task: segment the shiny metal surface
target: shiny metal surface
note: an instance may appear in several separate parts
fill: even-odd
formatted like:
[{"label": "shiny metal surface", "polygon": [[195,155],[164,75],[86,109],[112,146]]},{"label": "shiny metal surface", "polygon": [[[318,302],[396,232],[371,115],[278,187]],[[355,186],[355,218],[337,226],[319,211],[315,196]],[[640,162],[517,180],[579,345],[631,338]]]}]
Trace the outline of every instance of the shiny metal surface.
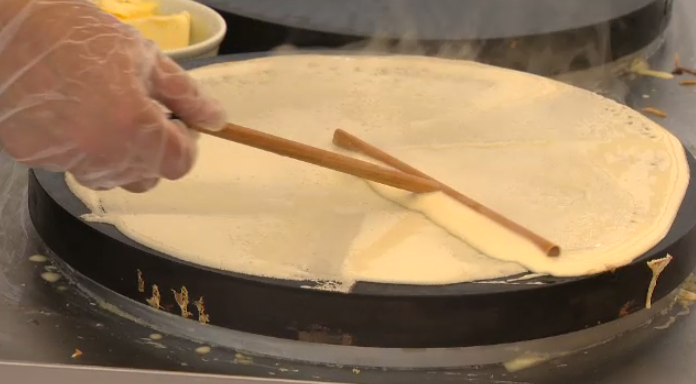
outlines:
[{"label": "shiny metal surface", "polygon": [[422,40],[458,40],[500,38],[547,33],[589,26],[622,16],[646,6],[655,0],[427,0],[285,0],[280,2],[276,0],[199,0],[200,2],[218,9],[248,17],[297,28],[359,36],[375,36],[396,38],[416,37]]},{"label": "shiny metal surface", "polygon": [[[64,278],[51,283],[55,267],[48,264],[29,261],[28,257],[36,253],[46,253],[27,221],[25,205],[25,171],[0,154],[0,361],[0,378],[7,383],[75,383],[86,382],[111,383],[127,381],[143,383],[280,383],[301,379],[325,382],[364,383],[531,383],[535,368],[501,376],[500,370],[481,369],[478,373],[459,371],[439,372],[427,369],[416,371],[400,370],[390,371],[341,365],[317,365],[252,355],[214,346],[206,355],[195,351],[204,344],[199,340],[148,328],[141,319],[131,319],[104,309],[104,304],[83,295]],[[538,367],[537,372],[553,372],[565,382],[583,384],[652,384],[656,383],[691,384],[696,381],[696,318],[667,312],[650,323],[644,323],[642,330],[585,352]],[[665,110],[669,116],[659,122],[679,136],[692,152],[696,152],[696,95],[693,88],[679,86],[678,82],[652,78],[640,78],[627,84],[612,84],[612,95],[636,108],[648,106]],[[655,56],[653,67],[671,71],[674,52],[680,54],[683,65],[696,66],[696,28],[689,23],[696,15],[696,2],[681,0],[676,5],[675,20],[669,29],[665,45]],[[648,340],[645,348],[635,350],[633,344]],[[158,331],[163,339],[149,337]],[[78,348],[83,354],[72,358]]]},{"label": "shiny metal surface", "polygon": [[[139,371],[128,369],[109,369],[94,367],[71,367],[55,365],[16,363],[0,362],[0,372],[4,381],[16,384],[32,384],[44,382],[56,384],[97,383],[102,384],[145,383],[190,384],[220,384],[224,383],[245,384],[269,384],[292,383],[289,381],[274,379],[248,378],[232,378],[228,376],[184,373],[177,373],[157,371]],[[291,381],[296,384],[317,384],[317,382],[301,381]]]}]

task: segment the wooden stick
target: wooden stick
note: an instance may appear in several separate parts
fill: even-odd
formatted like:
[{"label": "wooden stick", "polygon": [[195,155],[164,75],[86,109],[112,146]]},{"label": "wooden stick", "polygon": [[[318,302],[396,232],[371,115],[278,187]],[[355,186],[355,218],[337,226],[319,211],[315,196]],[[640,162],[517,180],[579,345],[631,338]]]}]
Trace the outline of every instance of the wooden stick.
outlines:
[{"label": "wooden stick", "polygon": [[675,54],[674,65],[675,67],[671,74],[678,75],[682,75],[685,73],[696,76],[696,70],[694,69],[683,67],[680,65],[680,61],[679,54],[677,53]]},{"label": "wooden stick", "polygon": [[533,243],[548,255],[552,257],[559,256],[561,252],[560,247],[552,242],[532,232],[526,228],[501,215],[429,176],[394,157],[376,147],[338,128],[334,133],[333,139],[333,143],[341,148],[361,153],[384,163],[406,173],[428,179],[436,182],[440,185],[443,192],[475,211],[487,217],[515,233],[527,239]]},{"label": "wooden stick", "polygon": [[658,117],[665,118],[667,117],[667,113],[661,110],[651,107],[646,107],[641,109],[642,112],[653,115]]},{"label": "wooden stick", "polygon": [[333,152],[314,147],[241,126],[228,123],[225,129],[215,132],[194,126],[188,127],[202,133],[249,146],[301,161],[313,164],[375,182],[415,193],[427,193],[440,190],[441,186],[432,180],[400,172],[384,167]]}]

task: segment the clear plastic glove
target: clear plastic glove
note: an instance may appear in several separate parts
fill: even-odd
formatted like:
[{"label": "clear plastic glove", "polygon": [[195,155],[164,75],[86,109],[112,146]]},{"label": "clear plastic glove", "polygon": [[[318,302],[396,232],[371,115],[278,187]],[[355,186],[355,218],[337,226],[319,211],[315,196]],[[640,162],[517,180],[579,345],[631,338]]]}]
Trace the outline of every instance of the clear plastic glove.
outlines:
[{"label": "clear plastic glove", "polygon": [[81,184],[94,189],[107,189],[121,187],[134,192],[142,192],[154,187],[160,178],[177,179],[186,174],[193,165],[196,152],[195,135],[182,124],[169,120],[162,109],[162,104],[186,122],[214,130],[222,127],[226,119],[224,111],[218,103],[202,94],[196,83],[179,66],[159,52],[155,45],[141,37],[137,31],[102,12],[88,0],[1,0],[0,11],[0,146],[19,162],[53,171],[69,171]]}]

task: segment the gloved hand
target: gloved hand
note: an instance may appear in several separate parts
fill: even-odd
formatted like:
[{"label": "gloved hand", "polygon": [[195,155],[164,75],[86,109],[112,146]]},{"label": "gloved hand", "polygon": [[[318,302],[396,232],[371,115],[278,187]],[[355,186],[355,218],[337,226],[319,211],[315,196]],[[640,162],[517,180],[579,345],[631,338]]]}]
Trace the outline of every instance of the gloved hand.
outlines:
[{"label": "gloved hand", "polygon": [[186,174],[192,166],[196,154],[195,135],[182,124],[169,120],[162,109],[162,104],[185,122],[214,130],[222,127],[226,119],[223,109],[216,101],[202,94],[196,83],[179,66],[159,52],[155,45],[141,37],[137,31],[102,12],[88,0],[1,0],[0,11],[0,146],[19,162],[53,171],[69,171],[81,184],[94,189],[108,189],[120,186],[135,193],[153,188],[160,178],[177,179]]}]

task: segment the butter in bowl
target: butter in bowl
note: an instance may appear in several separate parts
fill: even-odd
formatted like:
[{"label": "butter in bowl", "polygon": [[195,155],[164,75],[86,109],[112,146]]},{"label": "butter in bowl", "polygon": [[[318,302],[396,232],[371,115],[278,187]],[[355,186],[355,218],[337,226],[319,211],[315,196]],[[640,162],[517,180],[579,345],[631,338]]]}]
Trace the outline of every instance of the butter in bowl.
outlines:
[{"label": "butter in bowl", "polygon": [[226,25],[224,20],[216,11],[193,0],[93,0],[102,10],[114,16],[122,22],[130,25],[136,29],[146,38],[152,41],[166,54],[176,60],[190,59],[208,57],[217,55],[220,44],[226,32]]},{"label": "butter in bowl", "polygon": [[102,0],[98,3],[102,10],[114,16],[123,22],[132,26],[142,33],[146,38],[156,43],[161,50],[167,50],[183,48],[190,46],[191,24],[191,14],[186,10],[171,14],[162,15],[157,13],[159,5],[157,2],[140,0]]}]

